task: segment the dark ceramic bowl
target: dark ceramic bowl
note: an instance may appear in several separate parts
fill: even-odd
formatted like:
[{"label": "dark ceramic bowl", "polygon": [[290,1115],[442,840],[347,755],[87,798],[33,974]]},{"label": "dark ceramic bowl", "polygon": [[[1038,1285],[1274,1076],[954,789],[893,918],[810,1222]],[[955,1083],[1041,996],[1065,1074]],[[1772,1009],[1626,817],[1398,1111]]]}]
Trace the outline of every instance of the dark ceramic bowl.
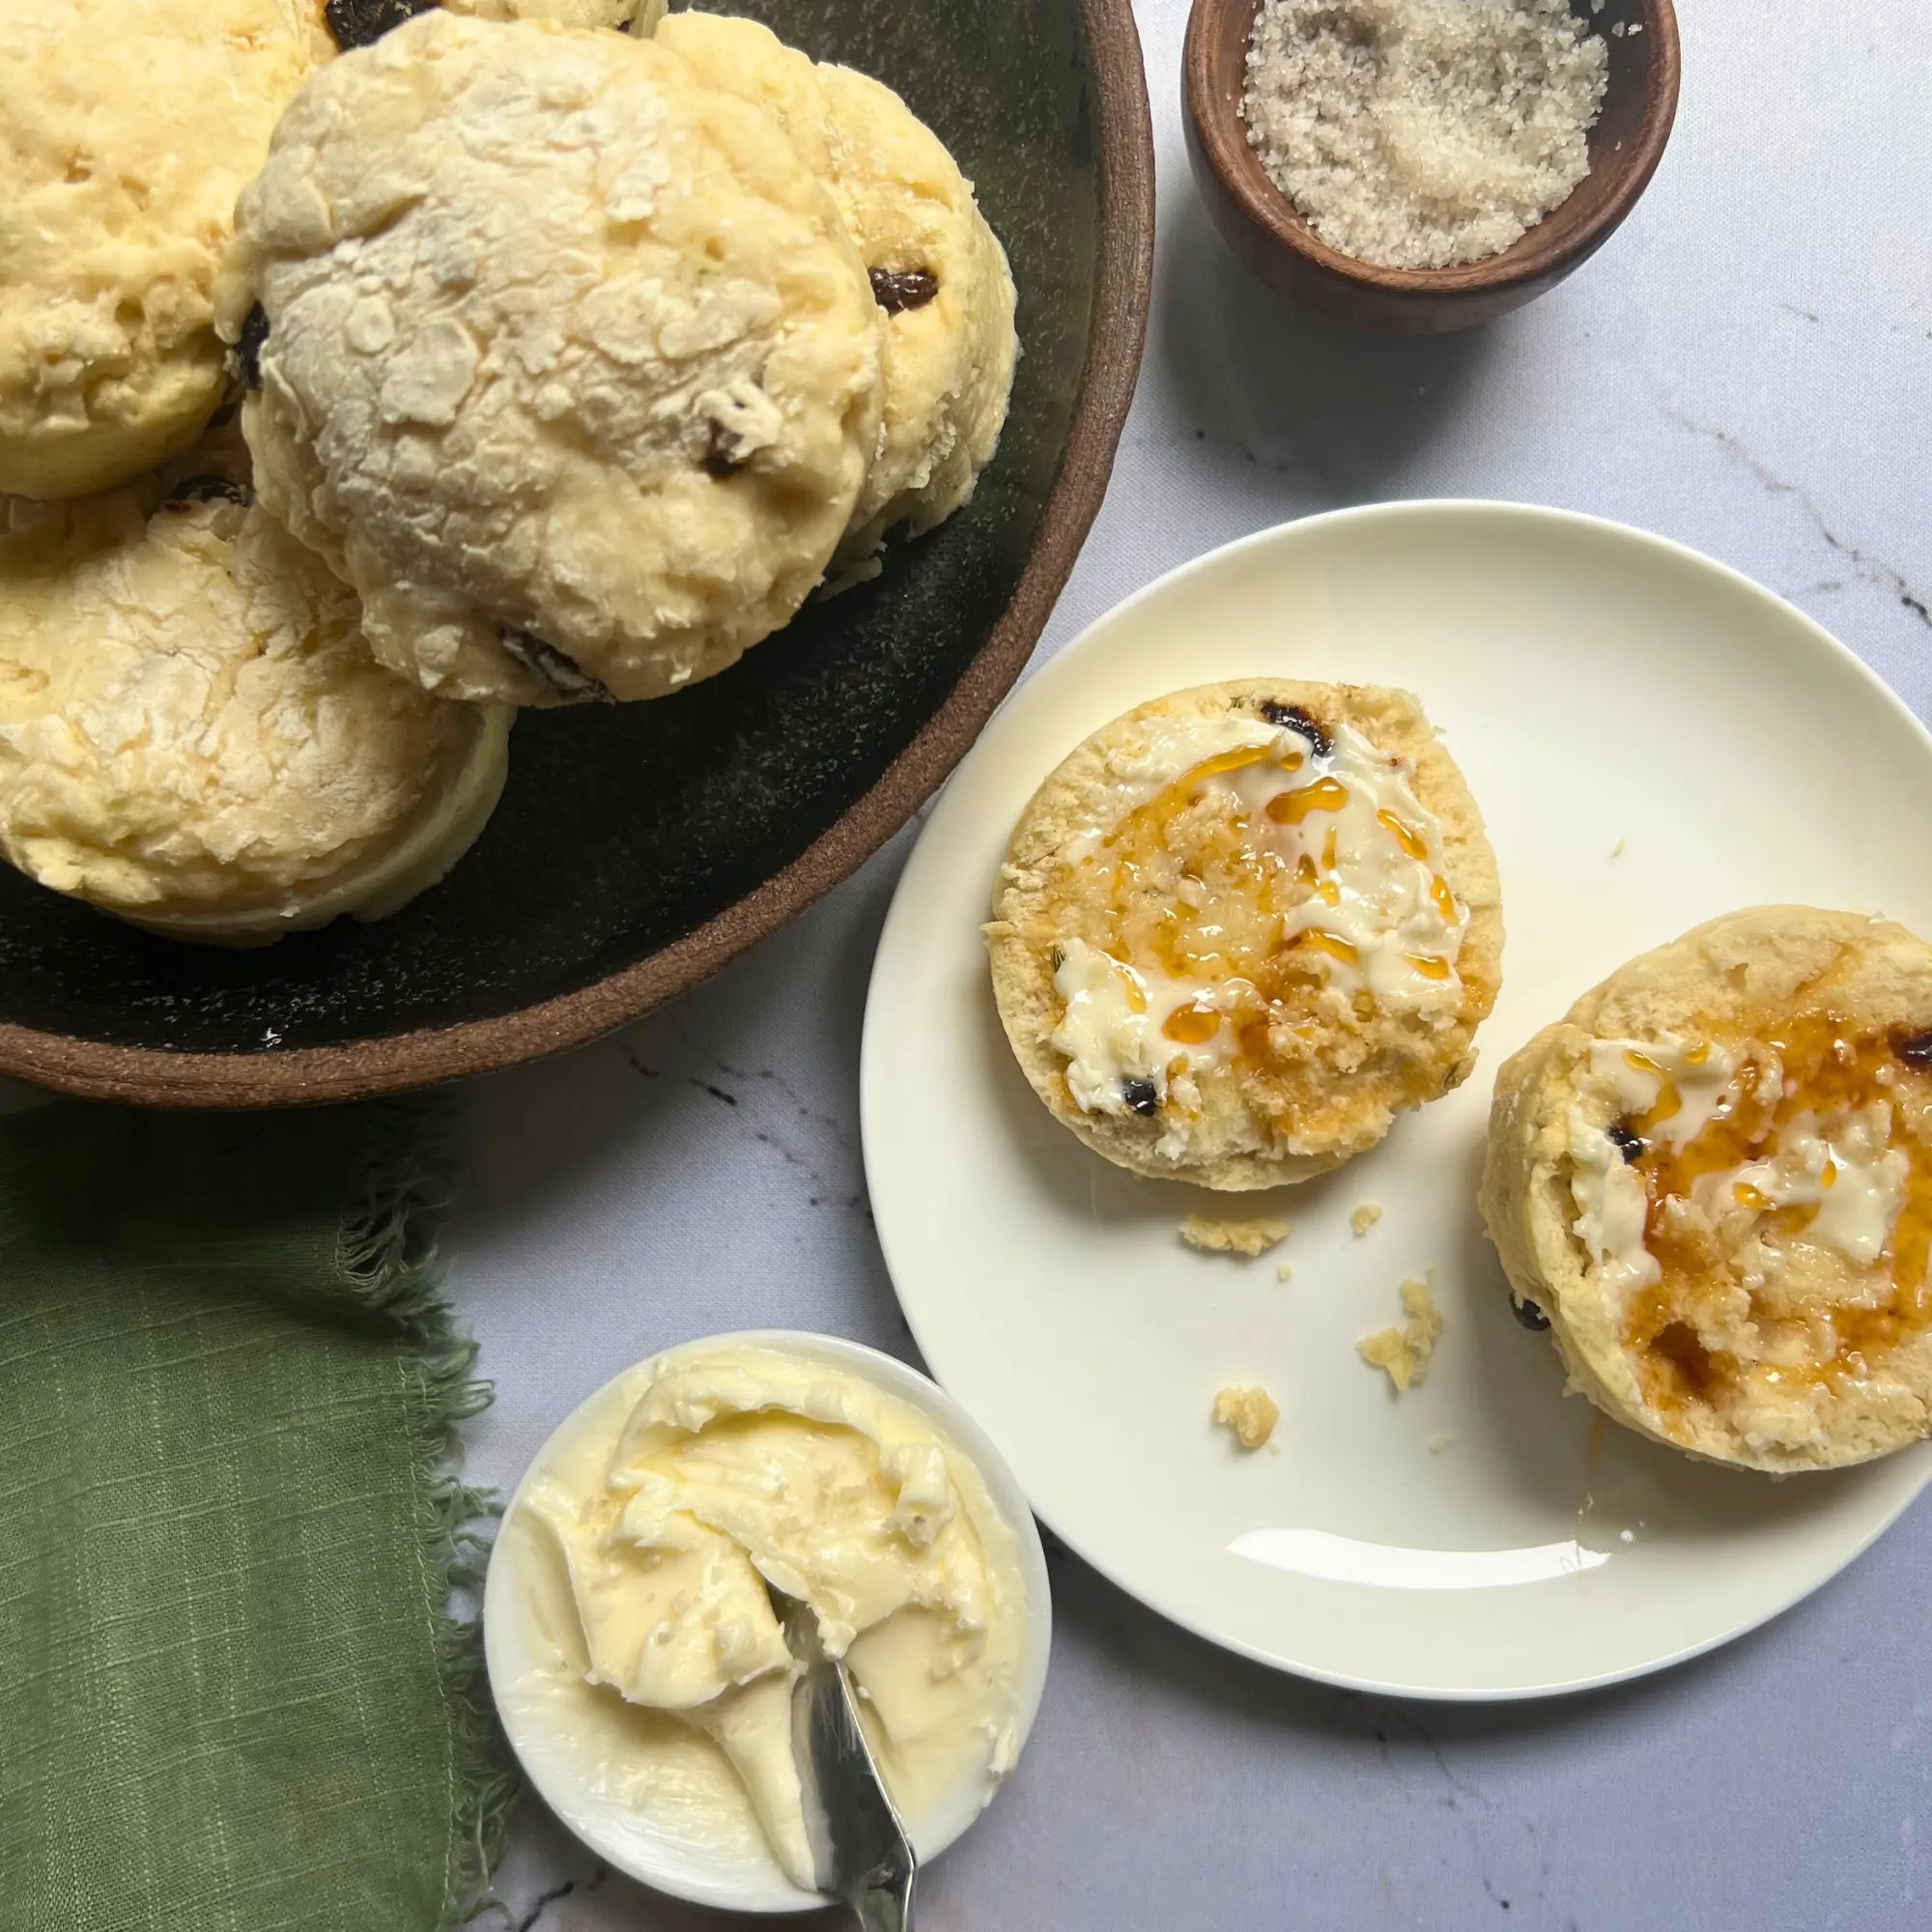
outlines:
[{"label": "dark ceramic bowl", "polygon": [[80,1094],[151,1104],[264,1105],[337,1099],[416,1087],[566,1048],[630,1020],[708,976],[844,877],[909,818],[959,758],[1027,660],[1100,501],[1140,360],[1151,260],[1153,162],[1144,73],[1129,0],[960,0],[914,8],[891,0],[744,0],[725,9],[761,18],[800,47],[881,76],[951,145],[1009,251],[1019,295],[1020,360],[1004,441],[970,506],[925,539],[891,547],[882,578],[807,611],[729,671],[667,701],[522,717],[513,735],[509,788],[484,836],[448,879],[387,921],[349,921],[251,952],[194,948],[145,935],[0,869],[0,1071]]},{"label": "dark ceramic bowl", "polygon": [[[1240,260],[1268,285],[1344,324],[1389,333],[1442,333],[1498,318],[1556,285],[1597,250],[1627,215],[1656,170],[1675,117],[1680,78],[1679,36],[1671,0],[1570,0],[1571,11],[1604,34],[1608,52],[1606,91],[1599,120],[1588,136],[1590,172],[1567,200],[1504,251],[1474,264],[1440,270],[1395,270],[1359,262],[1326,245],[1264,173],[1240,114],[1246,49],[1261,0],[1193,0],[1183,56],[1183,122],[1197,185],[1221,234]],[[1642,30],[1611,35],[1611,26]]]}]

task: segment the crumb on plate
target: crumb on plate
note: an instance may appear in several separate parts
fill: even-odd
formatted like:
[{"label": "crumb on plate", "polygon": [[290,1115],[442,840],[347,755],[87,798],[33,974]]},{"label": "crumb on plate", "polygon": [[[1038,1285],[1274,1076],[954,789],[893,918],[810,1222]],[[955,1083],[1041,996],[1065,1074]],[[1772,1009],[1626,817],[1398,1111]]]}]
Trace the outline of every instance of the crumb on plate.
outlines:
[{"label": "crumb on plate", "polygon": [[1429,1361],[1444,1321],[1435,1299],[1431,1276],[1404,1281],[1400,1294],[1406,1319],[1402,1326],[1384,1329],[1362,1339],[1356,1346],[1364,1363],[1386,1372],[1397,1394],[1425,1381]]},{"label": "crumb on plate", "polygon": [[1433,1456],[1440,1455],[1453,1443],[1453,1436],[1443,1433],[1432,1435],[1427,1442],[1428,1452]]},{"label": "crumb on plate", "polygon": [[1350,1226],[1355,1236],[1359,1238],[1366,1236],[1381,1219],[1383,1211],[1378,1203],[1365,1202],[1355,1208],[1350,1217]]},{"label": "crumb on plate", "polygon": [[1228,1385],[1216,1394],[1213,1408],[1213,1421],[1231,1430],[1242,1450],[1252,1452],[1267,1444],[1280,1415],[1279,1406],[1264,1390],[1258,1386]]},{"label": "crumb on plate", "polygon": [[1188,1215],[1179,1231],[1183,1241],[1200,1251],[1236,1254],[1255,1258],[1280,1243],[1290,1233],[1292,1224],[1283,1219],[1265,1217],[1244,1220],[1212,1218],[1201,1215]]}]

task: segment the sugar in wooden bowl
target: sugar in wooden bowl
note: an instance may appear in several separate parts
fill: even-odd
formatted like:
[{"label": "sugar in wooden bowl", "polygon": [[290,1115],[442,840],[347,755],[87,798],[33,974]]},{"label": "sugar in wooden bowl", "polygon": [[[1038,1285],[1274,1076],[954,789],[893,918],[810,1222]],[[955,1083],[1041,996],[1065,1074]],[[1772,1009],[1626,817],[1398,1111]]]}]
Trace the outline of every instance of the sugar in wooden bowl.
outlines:
[{"label": "sugar in wooden bowl", "polygon": [[1244,262],[1272,286],[1347,323],[1399,333],[1460,328],[1510,311],[1556,283],[1594,252],[1622,220],[1656,168],[1676,111],[1679,46],[1671,0],[1194,0],[1183,64],[1186,130],[1197,182],[1221,232]]}]

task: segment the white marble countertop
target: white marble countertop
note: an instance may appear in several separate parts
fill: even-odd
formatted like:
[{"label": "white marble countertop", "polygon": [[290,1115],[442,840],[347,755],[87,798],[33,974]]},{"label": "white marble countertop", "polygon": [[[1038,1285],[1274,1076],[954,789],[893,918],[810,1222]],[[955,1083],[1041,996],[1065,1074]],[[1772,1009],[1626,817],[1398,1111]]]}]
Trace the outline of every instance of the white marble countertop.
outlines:
[{"label": "white marble countertop", "polygon": [[[1139,0],[1159,157],[1159,257],[1145,367],[1109,497],[1041,647],[1044,656],[1149,578],[1232,537],[1321,508],[1398,497],[1488,496],[1565,505],[1638,524],[1715,554],[1788,596],[1869,660],[1921,715],[1932,715],[1932,119],[1928,0],[1688,0],[1682,110],[1659,177],[1623,230],[1568,285],[1477,334],[1411,343],[1340,336],[1285,309],[1226,256],[1193,195],[1177,104],[1185,0]],[[1204,1932],[1216,1927],[1653,1929],[1906,1932],[1932,1916],[1932,1661],[1925,1642],[1932,1508],[1918,1507],[1839,1580],[1753,1637],[1651,1681],[1582,1698],[1485,1709],[1391,1703],[1298,1683],[1237,1661],[1164,1624],[1068,1556],[1056,1561],[1057,1648],[1039,1725],[1009,1791],[925,1882],[925,1932]],[[867,1211],[857,1141],[857,1057],[866,973],[909,834],[803,921],[695,996],[615,1040],[475,1085],[479,1150],[451,1232],[455,1293],[499,1393],[471,1432],[471,1474],[508,1485],[563,1412],[616,1369],[677,1338],[761,1323],[835,1330],[910,1355]],[[724,1926],[609,1876],[530,1802],[501,1880],[513,1925],[549,1932]],[[1810,784],[1856,746],[1767,747]]]}]

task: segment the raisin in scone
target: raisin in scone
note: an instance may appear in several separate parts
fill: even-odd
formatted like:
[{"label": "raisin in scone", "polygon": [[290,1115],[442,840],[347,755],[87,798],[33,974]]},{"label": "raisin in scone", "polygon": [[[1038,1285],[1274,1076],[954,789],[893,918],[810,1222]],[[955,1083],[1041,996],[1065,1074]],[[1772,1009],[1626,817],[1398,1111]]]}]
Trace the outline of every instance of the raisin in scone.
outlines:
[{"label": "raisin in scone", "polygon": [[919,534],[962,506],[996,448],[1008,409],[1017,351],[1014,290],[1003,248],[978,209],[972,189],[945,146],[888,87],[849,69],[812,62],[753,21],[684,12],[664,18],[654,37],[692,63],[711,84],[742,93],[779,118],[809,165],[828,182],[845,216],[884,315],[883,409],[878,449],[834,568],[846,573],[866,565],[890,528],[902,525]]},{"label": "raisin in scone", "polygon": [[859,497],[878,425],[878,307],[836,207],[769,115],[701,81],[674,53],[626,35],[467,19],[433,11],[318,71],[282,119],[262,175],[242,197],[223,317],[256,387],[242,412],[263,503],[357,589],[377,657],[441,696],[532,703],[658,696],[720,670],[789,618],[821,575]]},{"label": "raisin in scone", "polygon": [[1378,1143],[1398,1114],[1455,1088],[1473,1065],[1472,1037],[1498,992],[1502,925],[1495,863],[1467,786],[1412,696],[1372,687],[1264,680],[1202,687],[1145,704],[1094,733],[1045,781],[1020,820],[1002,869],[987,937],[999,1011],[1022,1069],[1050,1111],[1094,1150],[1136,1172],[1229,1190],[1303,1180]]},{"label": "raisin in scone", "polygon": [[0,9],[0,492],[43,498],[71,497],[124,482],[191,442],[219,404],[228,381],[225,351],[213,328],[213,289],[241,189],[262,165],[277,117],[311,66],[311,33],[322,0],[8,0]]},{"label": "raisin in scone", "polygon": [[150,493],[132,489],[72,503],[12,506],[0,535],[0,855],[40,883],[174,938],[254,945],[350,912],[371,919],[392,911],[445,873],[479,834],[503,785],[508,709],[443,703],[375,664],[360,637],[355,594],[248,499],[247,486],[219,466]]},{"label": "raisin in scone", "polygon": [[1932,1434],[1932,948],[1895,924],[1849,913],[1779,905],[1727,915],[1625,965],[1503,1065],[1495,1092],[1481,1208],[1515,1294],[1546,1316],[1575,1385],[1620,1422],[1704,1458],[1776,1472],[1834,1467],[1887,1453]]}]

